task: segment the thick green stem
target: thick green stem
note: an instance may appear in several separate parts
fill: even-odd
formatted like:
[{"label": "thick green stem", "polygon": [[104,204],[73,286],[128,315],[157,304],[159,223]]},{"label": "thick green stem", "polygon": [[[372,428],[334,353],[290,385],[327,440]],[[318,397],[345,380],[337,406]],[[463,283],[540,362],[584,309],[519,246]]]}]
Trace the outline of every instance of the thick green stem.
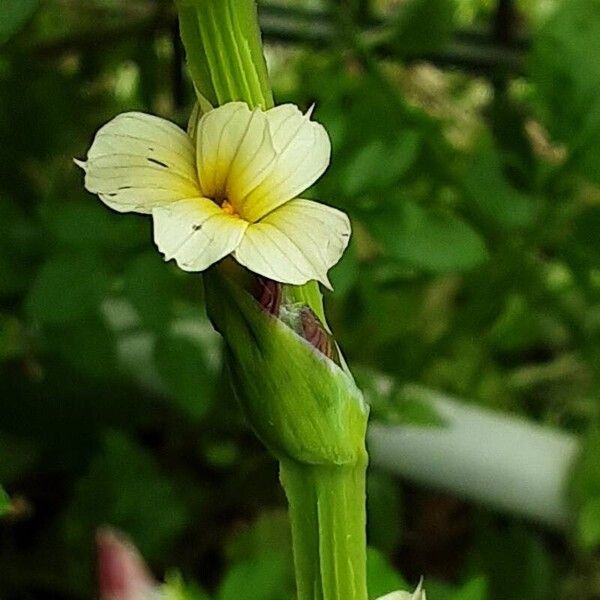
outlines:
[{"label": "thick green stem", "polygon": [[202,94],[215,106],[233,101],[243,101],[252,107],[270,108],[274,104],[263,53],[254,0],[176,0],[179,11],[180,31],[186,49],[188,62],[197,90]]},{"label": "thick green stem", "polygon": [[287,495],[292,529],[298,596],[298,600],[367,600],[366,572],[365,491],[366,456],[357,465],[309,465],[287,460],[281,461],[280,478]]}]

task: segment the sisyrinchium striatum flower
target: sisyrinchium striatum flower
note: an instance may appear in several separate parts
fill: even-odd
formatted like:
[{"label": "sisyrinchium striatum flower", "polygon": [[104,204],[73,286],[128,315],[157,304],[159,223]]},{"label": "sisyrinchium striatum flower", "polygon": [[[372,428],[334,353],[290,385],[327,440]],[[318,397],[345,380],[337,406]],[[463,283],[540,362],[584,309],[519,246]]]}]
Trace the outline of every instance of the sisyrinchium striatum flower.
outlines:
[{"label": "sisyrinchium striatum flower", "polygon": [[116,211],[152,214],[155,242],[167,261],[173,259],[185,271],[203,271],[228,255],[253,272],[278,282],[299,285],[315,279],[330,287],[327,272],[340,258],[348,243],[350,232],[349,220],[343,212],[326,205],[297,197],[321,176],[329,164],[331,147],[327,131],[294,105],[286,104],[266,110],[251,110],[244,102],[232,102],[206,112],[185,132],[174,124],[155,116],[134,112],[120,114],[97,132],[85,162],[75,161],[85,170],[85,187],[100,197],[103,202]]}]

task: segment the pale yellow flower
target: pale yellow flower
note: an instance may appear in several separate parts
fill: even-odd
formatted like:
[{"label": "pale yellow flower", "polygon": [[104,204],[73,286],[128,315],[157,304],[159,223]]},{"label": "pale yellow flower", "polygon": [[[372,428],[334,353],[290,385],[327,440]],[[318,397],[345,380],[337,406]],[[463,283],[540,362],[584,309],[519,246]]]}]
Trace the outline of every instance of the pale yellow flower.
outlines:
[{"label": "pale yellow flower", "polygon": [[167,261],[173,259],[185,271],[201,271],[230,254],[251,271],[283,283],[302,284],[315,279],[330,287],[327,272],[340,258],[349,241],[350,225],[347,216],[337,209],[298,197],[322,175],[330,161],[330,140],[324,128],[289,103],[266,111],[250,109],[244,102],[233,102],[206,112],[188,134],[173,124],[155,116],[133,112],[120,115],[98,130],[85,162],[76,161],[85,171],[85,187],[115,211],[152,214],[155,242]]},{"label": "pale yellow flower", "polygon": [[408,592],[404,591],[397,591],[378,598],[378,600],[427,600],[425,591],[422,586],[422,579],[413,593]]}]

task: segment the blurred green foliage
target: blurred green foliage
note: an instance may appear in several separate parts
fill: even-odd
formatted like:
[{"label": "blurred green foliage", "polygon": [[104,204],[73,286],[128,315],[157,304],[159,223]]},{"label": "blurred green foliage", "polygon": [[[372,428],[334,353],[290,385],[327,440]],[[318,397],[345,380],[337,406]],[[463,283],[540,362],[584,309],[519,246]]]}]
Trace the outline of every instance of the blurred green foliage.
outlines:
[{"label": "blurred green foliage", "polygon": [[[348,211],[355,229],[351,247],[331,276],[337,293],[326,296],[329,320],[373,407],[374,419],[439,427],[439,418],[417,398],[399,394],[407,382],[433,387],[482,405],[582,434],[589,432],[569,487],[576,522],[564,537],[374,472],[369,481],[370,586],[373,596],[415,583],[423,573],[431,600],[484,600],[591,599],[599,597],[600,495],[598,427],[600,408],[600,10],[598,0],[521,1],[507,19],[491,0],[407,0],[400,3],[382,1],[343,3],[351,23],[326,18],[328,41],[314,48],[280,34],[267,50],[277,100],[317,106],[315,115],[332,133],[333,163],[313,195]],[[149,219],[113,214],[85,190],[72,156],[83,157],[95,130],[119,111],[137,109],[164,115],[184,126],[193,101],[170,1],[0,0],[0,395],[0,481],[9,494],[0,498],[0,598],[93,598],[94,528],[107,522],[129,533],[158,574],[176,568],[218,600],[281,600],[292,597],[293,582],[287,525],[275,465],[244,425],[221,368],[219,340],[205,320],[201,279],[164,264],[152,247]],[[384,394],[373,382],[383,374],[391,384]],[[308,3],[329,15],[330,4]]]}]

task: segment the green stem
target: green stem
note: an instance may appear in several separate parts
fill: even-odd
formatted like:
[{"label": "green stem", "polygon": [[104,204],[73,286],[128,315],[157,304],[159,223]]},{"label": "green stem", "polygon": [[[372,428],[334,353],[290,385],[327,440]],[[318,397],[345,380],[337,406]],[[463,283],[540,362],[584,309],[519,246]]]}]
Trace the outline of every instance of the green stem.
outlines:
[{"label": "green stem", "polygon": [[243,101],[252,107],[270,108],[274,104],[263,53],[254,0],[176,0],[179,12],[181,35],[186,49],[188,62],[197,90],[215,106],[234,101]]},{"label": "green stem", "polygon": [[365,476],[367,462],[366,458],[355,465],[309,465],[287,460],[281,462],[280,478],[288,499],[293,541],[298,596],[298,600],[367,600],[366,572],[365,495]]},{"label": "green stem", "polygon": [[[367,600],[366,571],[366,541],[365,476],[367,457],[364,447],[356,464],[340,465],[333,463],[329,465],[304,464],[288,458],[281,458],[281,480],[288,498],[292,528],[298,593],[298,600]],[[179,12],[181,33],[196,90],[216,106],[241,99],[251,107],[267,109],[274,105],[263,54],[254,0],[176,0]],[[322,296],[316,281],[300,286],[285,286],[285,301],[308,304],[325,325]],[[272,385],[283,385],[284,381],[275,381]],[[329,398],[331,404],[340,398]],[[205,278],[206,285],[211,285],[210,280]],[[343,432],[352,437],[352,431]]]}]

